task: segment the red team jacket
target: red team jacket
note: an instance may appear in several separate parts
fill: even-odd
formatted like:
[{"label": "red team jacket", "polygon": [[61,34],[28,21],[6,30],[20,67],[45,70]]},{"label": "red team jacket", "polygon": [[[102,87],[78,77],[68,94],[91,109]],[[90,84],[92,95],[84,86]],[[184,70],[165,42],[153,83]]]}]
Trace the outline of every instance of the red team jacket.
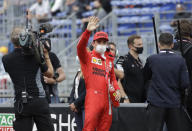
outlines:
[{"label": "red team jacket", "polygon": [[[79,42],[77,46],[77,52],[80,62],[82,70],[86,84],[86,94],[89,94],[85,97],[87,97],[94,92],[94,94],[99,94],[101,93],[107,97],[108,95],[108,82],[106,77],[108,77],[109,80],[110,78],[110,83],[112,84],[115,89],[115,90],[119,89],[114,72],[114,66],[113,62],[114,58],[111,54],[110,52],[105,52],[106,62],[105,60],[100,54],[93,50],[92,52],[87,51],[87,46],[88,42],[91,32],[87,30],[82,34],[82,35]],[[94,96],[90,96],[91,98]]]},{"label": "red team jacket", "polygon": [[[87,47],[88,42],[91,32],[87,30],[82,34],[82,35],[79,42],[77,46],[77,52],[80,62],[82,71],[84,76],[86,88],[85,109],[85,121],[84,130],[89,129],[95,128],[100,123],[96,123],[99,121],[102,122],[102,119],[110,119],[111,122],[112,120],[111,101],[109,95],[109,83],[112,84],[115,89],[115,90],[119,89],[114,72],[114,66],[113,62],[114,58],[110,53],[111,52],[105,52],[105,55],[106,59],[105,59],[98,53],[94,50],[91,52],[88,51],[86,47]],[[110,122],[107,123],[106,126],[108,125],[110,129]],[[107,117],[103,118],[105,117],[101,117],[105,115]],[[103,129],[105,124],[103,122]]]}]

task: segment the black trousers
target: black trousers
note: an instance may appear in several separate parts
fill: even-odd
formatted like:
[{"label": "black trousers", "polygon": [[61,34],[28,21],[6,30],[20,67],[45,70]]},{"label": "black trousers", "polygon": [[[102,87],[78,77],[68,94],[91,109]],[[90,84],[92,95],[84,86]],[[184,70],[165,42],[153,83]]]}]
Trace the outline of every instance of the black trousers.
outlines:
[{"label": "black trousers", "polygon": [[85,116],[85,111],[86,110],[82,109],[81,110],[80,109],[78,113],[74,113],[75,119],[75,121],[77,125],[77,131],[82,131],[83,129],[84,122]]},{"label": "black trousers", "polygon": [[14,123],[14,127],[15,131],[32,131],[34,121],[37,127],[38,131],[54,131],[54,128],[52,123],[50,114],[49,110],[49,106],[47,101],[46,98],[32,98],[34,99],[29,99],[27,104],[23,104],[23,105],[18,101],[16,101],[14,105],[15,113],[15,117],[16,119]]},{"label": "black trousers", "polygon": [[187,102],[186,103],[188,112],[192,120],[192,89],[190,88],[188,92]]},{"label": "black trousers", "polygon": [[166,123],[168,130],[169,131],[186,131],[183,128],[183,124],[180,123],[184,122],[182,120],[182,113],[183,113],[181,108],[163,108],[157,107],[153,105],[149,104],[148,108],[147,109],[148,125],[148,131],[162,131],[164,123]]}]

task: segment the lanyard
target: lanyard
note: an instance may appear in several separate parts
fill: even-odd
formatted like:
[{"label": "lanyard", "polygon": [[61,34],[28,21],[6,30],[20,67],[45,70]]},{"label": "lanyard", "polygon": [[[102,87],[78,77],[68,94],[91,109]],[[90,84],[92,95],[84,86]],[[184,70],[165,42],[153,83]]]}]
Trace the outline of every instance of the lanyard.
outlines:
[{"label": "lanyard", "polygon": [[172,51],[160,51],[160,53],[169,53],[174,54],[174,52]]}]

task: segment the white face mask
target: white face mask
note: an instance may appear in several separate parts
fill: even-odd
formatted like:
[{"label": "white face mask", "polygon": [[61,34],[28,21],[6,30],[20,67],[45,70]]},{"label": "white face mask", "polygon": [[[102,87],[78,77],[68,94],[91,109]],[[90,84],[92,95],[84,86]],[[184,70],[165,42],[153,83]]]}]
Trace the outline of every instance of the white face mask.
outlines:
[{"label": "white face mask", "polygon": [[107,46],[105,45],[97,45],[96,48],[96,52],[101,53],[99,54],[104,54],[106,50]]}]

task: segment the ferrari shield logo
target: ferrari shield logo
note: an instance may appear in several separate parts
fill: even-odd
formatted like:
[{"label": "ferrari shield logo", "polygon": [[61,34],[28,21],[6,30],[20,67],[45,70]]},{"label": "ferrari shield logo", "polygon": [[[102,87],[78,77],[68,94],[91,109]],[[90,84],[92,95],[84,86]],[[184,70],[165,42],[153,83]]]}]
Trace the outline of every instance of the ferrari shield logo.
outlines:
[{"label": "ferrari shield logo", "polygon": [[102,65],[102,63],[101,59],[95,58],[97,57],[92,57],[92,63],[99,65]]},{"label": "ferrari shield logo", "polygon": [[102,65],[102,63],[101,59],[97,59],[99,60],[97,61],[99,65]]},{"label": "ferrari shield logo", "polygon": [[92,59],[92,63],[97,63],[97,60],[94,56]]}]

